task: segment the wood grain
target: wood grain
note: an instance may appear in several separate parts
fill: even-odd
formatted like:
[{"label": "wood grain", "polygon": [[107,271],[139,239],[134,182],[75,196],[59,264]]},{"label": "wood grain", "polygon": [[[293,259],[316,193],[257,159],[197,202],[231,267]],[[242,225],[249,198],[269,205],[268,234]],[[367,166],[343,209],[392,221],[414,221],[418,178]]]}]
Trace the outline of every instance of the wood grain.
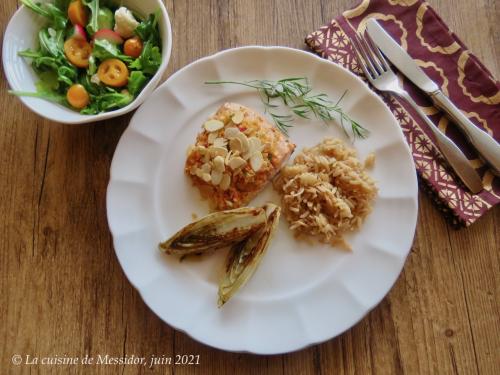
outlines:
[{"label": "wood grain", "polygon": [[[500,261],[500,210],[492,210],[468,230],[452,230],[425,196],[420,196],[419,220],[414,245],[403,272],[387,297],[355,327],[333,340],[290,354],[273,356],[227,353],[204,346],[166,325],[149,310],[123,274],[115,256],[106,220],[105,197],[109,167],[115,147],[131,116],[84,126],[65,126],[45,120],[28,111],[17,99],[8,95],[5,75],[0,70],[0,244],[0,374],[46,373],[145,374],[442,374],[500,374]],[[344,0],[166,0],[174,32],[174,47],[167,75],[199,58],[223,49],[249,44],[280,45],[302,48],[305,35],[355,3]],[[500,28],[498,24],[500,5],[496,0],[432,0],[432,4],[444,19],[498,78],[500,71]],[[168,357],[177,354],[200,354],[200,366],[158,366],[153,369],[133,366],[13,366],[10,359],[15,353],[34,356],[96,356],[100,354]],[[0,1],[0,21],[2,36],[7,23],[17,6],[16,0]]]}]

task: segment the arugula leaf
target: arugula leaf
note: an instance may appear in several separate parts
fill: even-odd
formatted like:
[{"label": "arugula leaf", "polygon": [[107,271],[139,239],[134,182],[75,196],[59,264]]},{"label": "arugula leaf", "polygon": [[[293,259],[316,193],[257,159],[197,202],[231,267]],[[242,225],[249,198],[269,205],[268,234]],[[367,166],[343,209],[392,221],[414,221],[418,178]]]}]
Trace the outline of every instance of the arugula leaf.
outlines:
[{"label": "arugula leaf", "polygon": [[99,30],[99,22],[98,17],[99,19],[99,0],[83,0],[83,4],[87,6],[90,9],[91,13],[91,17],[86,29],[89,34],[92,35]]},{"label": "arugula leaf", "polygon": [[53,27],[58,30],[64,30],[66,27],[68,20],[67,13],[62,10],[53,4],[51,3],[45,3],[45,7],[50,14],[52,19]]},{"label": "arugula leaf", "polygon": [[13,90],[9,90],[9,93],[17,96],[21,96],[38,98],[43,99],[63,105],[68,106],[68,103],[65,96],[54,91],[42,80],[36,84],[36,91],[34,92],[17,91]]},{"label": "arugula leaf", "polygon": [[69,86],[73,85],[76,81],[78,76],[78,72],[76,68],[74,67],[64,66],[60,66],[57,71],[59,81],[64,83]]},{"label": "arugula leaf", "polygon": [[117,93],[119,92],[109,92],[104,94],[96,95],[91,95],[91,104],[80,112],[82,114],[94,114],[106,111],[113,109],[121,108],[127,105],[133,101],[134,97],[127,92]]},{"label": "arugula leaf", "polygon": [[147,20],[141,22],[137,27],[134,32],[138,36],[144,41],[151,41],[155,45],[160,45],[160,39],[158,27],[158,20],[160,16],[160,12],[158,10],[157,12],[150,14]]},{"label": "arugula leaf", "polygon": [[132,71],[130,75],[127,88],[131,95],[135,96],[139,93],[146,83],[147,83],[148,79],[144,74],[142,71]]},{"label": "arugula leaf", "polygon": [[89,66],[87,70],[87,75],[90,76],[94,75],[97,71],[97,65],[95,56],[92,53],[89,58]]},{"label": "arugula leaf", "polygon": [[91,81],[91,77],[87,75],[83,75],[80,79],[79,83],[83,85],[89,94],[96,96],[100,95],[106,92],[106,88],[97,84],[96,84]]},{"label": "arugula leaf", "polygon": [[144,46],[141,54],[131,65],[130,63],[130,68],[134,69],[141,70],[146,74],[150,75],[154,75],[161,65],[162,57],[160,50],[158,46],[153,46],[153,43],[151,41],[147,41]]},{"label": "arugula leaf", "polygon": [[34,51],[30,49],[26,49],[26,50],[17,52],[19,53],[17,54],[22,57],[31,58],[33,59],[38,58],[44,56],[38,51]]},{"label": "arugula leaf", "polygon": [[37,88],[46,91],[53,91],[58,90],[60,86],[59,84],[58,77],[56,72],[52,70],[48,71],[42,72],[39,75],[40,81],[36,85]]},{"label": "arugula leaf", "polygon": [[45,71],[48,69],[56,71],[59,67],[61,65],[58,59],[49,56],[45,56],[41,55],[40,56],[33,59],[33,61],[32,65],[35,71],[41,73],[39,72]]},{"label": "arugula leaf", "polygon": [[143,50],[141,54],[130,66],[130,68],[139,70],[148,75],[154,75],[159,68],[161,64],[162,57],[160,47],[160,38],[158,26],[158,20],[160,16],[160,12],[158,10],[157,12],[150,14],[147,20],[141,22],[134,32],[138,36],[143,40],[144,44]]},{"label": "arugula leaf", "polygon": [[68,19],[65,11],[54,4],[50,3],[46,3],[42,4],[36,3],[32,0],[21,0],[22,4],[36,13],[48,19],[51,27],[57,30],[61,30],[65,29]]},{"label": "arugula leaf", "polygon": [[54,57],[60,57],[64,55],[63,49],[64,41],[64,30],[55,30],[51,28],[46,28],[39,31],[39,39],[40,47],[41,51],[46,53]]},{"label": "arugula leaf", "polygon": [[106,111],[113,108],[120,108],[125,106],[132,102],[134,98],[133,96],[126,92],[120,93],[109,93],[101,95],[98,99],[99,105],[101,111]]},{"label": "arugula leaf", "polygon": [[54,0],[54,5],[66,14],[68,9],[69,5],[73,0]]},{"label": "arugula leaf", "polygon": [[116,58],[121,60],[129,64],[134,60],[132,58],[121,53],[118,47],[110,42],[104,39],[98,39],[94,41],[93,56],[103,61],[110,58]]}]

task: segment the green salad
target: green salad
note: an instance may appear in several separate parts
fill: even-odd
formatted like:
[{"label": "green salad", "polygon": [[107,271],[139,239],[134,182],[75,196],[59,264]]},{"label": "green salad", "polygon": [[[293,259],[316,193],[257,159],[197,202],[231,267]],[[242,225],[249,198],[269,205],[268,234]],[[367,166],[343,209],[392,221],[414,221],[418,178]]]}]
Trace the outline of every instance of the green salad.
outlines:
[{"label": "green salad", "polygon": [[19,55],[31,60],[32,67],[39,77],[35,92],[11,91],[15,95],[41,98],[61,104],[83,114],[91,115],[121,108],[131,103],[158,70],[162,61],[161,44],[158,23],[159,11],[143,19],[125,7],[116,7],[112,1],[100,0],[56,0],[52,2],[38,3],[32,0],[20,0],[24,5],[47,20],[47,25],[38,32],[39,49],[20,51]]}]

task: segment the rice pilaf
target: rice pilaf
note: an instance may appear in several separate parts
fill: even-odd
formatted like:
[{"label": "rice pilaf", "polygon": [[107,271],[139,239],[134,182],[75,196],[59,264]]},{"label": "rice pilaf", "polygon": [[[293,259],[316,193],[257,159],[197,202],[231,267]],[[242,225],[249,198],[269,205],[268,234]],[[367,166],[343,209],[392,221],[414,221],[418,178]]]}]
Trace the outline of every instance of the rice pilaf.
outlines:
[{"label": "rice pilaf", "polygon": [[[285,166],[273,183],[275,189],[281,194],[284,214],[289,223],[290,229],[298,236],[307,235],[316,237],[322,242],[350,249],[349,244],[344,240],[343,235],[348,232],[358,229],[372,209],[374,200],[378,190],[373,179],[366,172],[365,165],[358,160],[356,150],[348,147],[339,139],[326,138],[319,144],[311,148],[306,148],[297,155],[292,165]],[[373,164],[374,156],[370,154],[367,165]]]}]

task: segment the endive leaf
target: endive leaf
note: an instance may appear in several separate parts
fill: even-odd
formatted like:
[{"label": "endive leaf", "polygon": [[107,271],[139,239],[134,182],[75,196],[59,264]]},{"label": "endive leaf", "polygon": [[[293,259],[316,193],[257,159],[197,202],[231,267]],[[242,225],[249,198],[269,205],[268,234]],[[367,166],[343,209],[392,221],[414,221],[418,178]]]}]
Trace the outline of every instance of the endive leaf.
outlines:
[{"label": "endive leaf", "polygon": [[243,241],[234,245],[229,252],[227,257],[224,271],[224,275],[219,285],[219,298],[218,302],[219,308],[223,305],[249,280],[256,270],[262,258],[265,253],[279,222],[281,208],[273,204],[265,204],[267,220],[266,225]]},{"label": "endive leaf", "polygon": [[186,226],[180,230],[169,239],[159,245],[160,250],[168,254],[183,255],[202,252],[229,246],[241,241],[265,226],[266,222],[266,211],[262,208],[253,208],[245,207],[232,210],[223,211],[210,214]]}]

